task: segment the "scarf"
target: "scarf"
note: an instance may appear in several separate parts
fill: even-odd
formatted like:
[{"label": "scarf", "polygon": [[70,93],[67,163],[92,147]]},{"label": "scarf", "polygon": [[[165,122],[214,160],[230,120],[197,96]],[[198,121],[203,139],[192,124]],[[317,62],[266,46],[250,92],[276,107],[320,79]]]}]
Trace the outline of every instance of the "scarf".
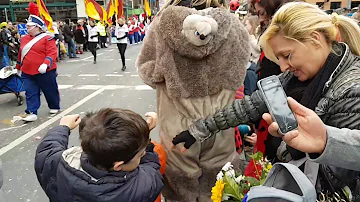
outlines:
[{"label": "scarf", "polygon": [[333,47],[332,45],[333,50],[329,55],[324,65],[323,66],[309,84],[307,88],[305,90],[303,95],[307,95],[301,98],[300,103],[310,109],[315,110],[316,107],[322,96],[323,90],[327,81],[328,81],[333,73],[336,69],[340,62],[345,52],[344,49],[343,45],[334,42]]},{"label": "scarf", "polygon": [[284,89],[287,95],[288,96],[293,98],[306,107],[310,109],[315,110],[316,107],[322,96],[322,93],[326,83],[330,78],[333,73],[340,62],[342,57],[345,52],[345,46],[337,43],[334,43],[332,47],[333,51],[329,55],[326,60],[323,66],[315,76],[314,78],[303,82],[299,81],[295,76],[289,80]]},{"label": "scarf", "polygon": [[[304,82],[300,82],[295,76],[286,84],[285,91],[287,95],[293,98],[306,107],[314,111],[316,107],[322,96],[323,90],[327,81],[329,80],[332,74],[336,69],[342,58],[345,53],[345,46],[337,43],[334,43],[332,47],[333,51],[329,55],[326,60],[323,66],[315,76],[313,79]],[[287,149],[291,155],[294,160],[298,160],[306,156],[305,153],[299,151],[288,146],[287,145]]]}]

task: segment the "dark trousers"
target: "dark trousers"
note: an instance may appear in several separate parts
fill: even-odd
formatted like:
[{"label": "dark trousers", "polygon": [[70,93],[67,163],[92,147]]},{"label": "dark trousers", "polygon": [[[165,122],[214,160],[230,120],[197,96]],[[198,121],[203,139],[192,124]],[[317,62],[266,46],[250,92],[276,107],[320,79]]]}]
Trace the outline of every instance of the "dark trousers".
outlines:
[{"label": "dark trousers", "polygon": [[132,43],[133,45],[134,35],[134,34],[129,34],[128,37],[131,45]]},{"label": "dark trousers", "polygon": [[95,42],[88,42],[88,47],[90,51],[94,57],[94,61],[96,61],[96,54],[97,44],[99,43]]},{"label": "dark trousers", "polygon": [[48,104],[49,109],[60,109],[60,97],[58,89],[58,85],[56,80],[57,74],[56,69],[43,74],[29,75],[22,72],[22,78],[24,83],[24,87],[26,98],[27,109],[24,111],[28,114],[36,114],[41,105],[40,98],[40,90],[43,92],[45,97]]},{"label": "dark trousers", "polygon": [[134,39],[135,43],[141,42],[140,41],[140,37],[139,32],[135,32],[134,35]]},{"label": "dark trousers", "polygon": [[100,36],[100,44],[101,48],[105,48],[106,46],[105,45],[107,41],[107,36]]},{"label": "dark trousers", "polygon": [[117,46],[121,56],[123,66],[125,66],[125,53],[127,46],[127,44],[123,43],[117,43]]}]

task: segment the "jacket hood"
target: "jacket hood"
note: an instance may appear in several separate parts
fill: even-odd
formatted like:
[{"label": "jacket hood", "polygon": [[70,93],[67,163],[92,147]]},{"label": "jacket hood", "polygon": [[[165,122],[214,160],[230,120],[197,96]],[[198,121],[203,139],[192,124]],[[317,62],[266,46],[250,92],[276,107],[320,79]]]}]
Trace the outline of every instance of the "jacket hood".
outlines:
[{"label": "jacket hood", "polygon": [[90,201],[94,202],[101,201],[118,201],[118,199],[123,199],[130,198],[127,189],[129,189],[128,182],[132,177],[136,175],[138,171],[137,169],[131,172],[109,172],[100,170],[91,165],[88,160],[81,147],[73,147],[63,152],[58,172],[58,179],[62,180],[57,182],[58,190],[59,193],[68,194],[70,198],[66,201],[73,201],[75,197],[81,201]]}]

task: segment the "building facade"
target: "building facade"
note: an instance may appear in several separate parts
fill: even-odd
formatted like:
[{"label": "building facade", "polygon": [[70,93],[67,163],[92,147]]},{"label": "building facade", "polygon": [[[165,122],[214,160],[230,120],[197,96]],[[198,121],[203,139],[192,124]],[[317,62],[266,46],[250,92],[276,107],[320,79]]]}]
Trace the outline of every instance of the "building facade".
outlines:
[{"label": "building facade", "polygon": [[360,4],[360,0],[355,1],[349,0],[306,0],[306,2],[318,5],[320,7],[325,10],[335,9],[342,8],[352,8],[356,7]]}]

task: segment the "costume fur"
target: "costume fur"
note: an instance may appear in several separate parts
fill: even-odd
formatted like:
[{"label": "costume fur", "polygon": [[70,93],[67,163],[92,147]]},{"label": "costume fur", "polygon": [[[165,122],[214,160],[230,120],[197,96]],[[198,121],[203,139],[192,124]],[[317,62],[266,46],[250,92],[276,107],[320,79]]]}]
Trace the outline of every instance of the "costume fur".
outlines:
[{"label": "costume fur", "polygon": [[239,159],[235,150],[234,129],[223,131],[201,143],[197,142],[188,150],[184,154],[179,151],[182,146],[171,148],[173,137],[185,130],[195,121],[212,114],[234,101],[235,92],[244,81],[246,68],[250,55],[249,37],[247,32],[236,16],[221,8],[210,8],[198,11],[194,9],[178,6],[169,6],[153,21],[145,39],[143,47],[137,61],[137,65],[139,73],[144,82],[156,89],[161,143],[167,154],[167,168],[165,176],[165,187],[163,193],[166,199],[173,201],[210,201],[211,189],[215,182],[217,173],[225,163],[229,161],[239,165]]}]

